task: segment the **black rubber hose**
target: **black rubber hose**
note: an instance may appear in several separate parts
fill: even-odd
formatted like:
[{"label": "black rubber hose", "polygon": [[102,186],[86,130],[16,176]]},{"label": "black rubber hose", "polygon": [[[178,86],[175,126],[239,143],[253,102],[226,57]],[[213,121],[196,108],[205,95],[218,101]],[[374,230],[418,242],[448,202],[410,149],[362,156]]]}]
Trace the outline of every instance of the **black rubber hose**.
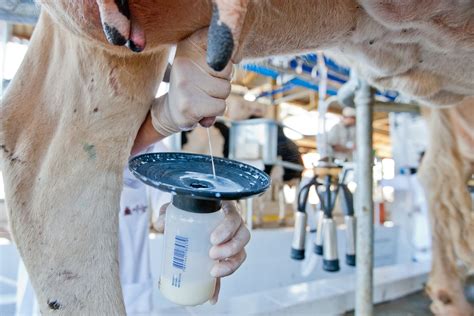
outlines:
[{"label": "black rubber hose", "polygon": [[306,204],[308,199],[309,193],[310,188],[317,183],[315,179],[312,179],[312,180],[301,188],[298,194],[298,204],[297,211],[305,213],[306,211]]}]

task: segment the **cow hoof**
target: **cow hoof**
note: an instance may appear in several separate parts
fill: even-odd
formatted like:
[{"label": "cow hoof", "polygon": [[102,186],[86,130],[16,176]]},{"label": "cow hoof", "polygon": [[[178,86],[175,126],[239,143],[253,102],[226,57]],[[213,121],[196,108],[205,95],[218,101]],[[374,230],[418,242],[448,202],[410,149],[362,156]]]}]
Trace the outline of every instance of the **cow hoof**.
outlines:
[{"label": "cow hoof", "polygon": [[441,316],[441,315],[458,316],[474,316],[474,309],[465,298],[464,296],[454,296],[446,291],[444,290],[438,290],[435,295],[430,294],[433,300],[430,308],[433,314]]}]

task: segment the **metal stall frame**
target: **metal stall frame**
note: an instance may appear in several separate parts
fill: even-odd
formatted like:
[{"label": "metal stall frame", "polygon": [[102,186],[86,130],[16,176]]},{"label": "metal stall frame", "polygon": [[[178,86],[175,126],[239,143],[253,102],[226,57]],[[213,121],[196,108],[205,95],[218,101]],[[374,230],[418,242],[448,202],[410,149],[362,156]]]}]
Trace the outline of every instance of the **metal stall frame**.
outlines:
[{"label": "metal stall frame", "polygon": [[356,164],[356,180],[357,184],[356,197],[356,212],[357,224],[356,247],[356,280],[355,303],[355,316],[369,316],[373,315],[373,252],[374,248],[373,201],[373,174],[372,125],[374,98],[375,92],[366,81],[359,80],[358,88],[355,93],[356,117],[356,155],[357,159]]}]

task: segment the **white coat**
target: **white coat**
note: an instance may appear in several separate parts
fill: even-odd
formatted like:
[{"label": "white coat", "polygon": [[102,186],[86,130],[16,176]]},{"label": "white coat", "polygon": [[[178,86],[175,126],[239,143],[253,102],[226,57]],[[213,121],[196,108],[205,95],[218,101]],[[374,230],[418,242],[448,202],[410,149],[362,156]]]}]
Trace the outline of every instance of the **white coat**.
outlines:
[{"label": "white coat", "polygon": [[355,140],[355,126],[346,126],[342,123],[344,122],[340,122],[334,126],[328,133],[328,147],[327,149],[329,153],[332,153],[333,158],[345,161],[353,161],[353,153],[343,153],[334,151],[331,146],[340,145],[346,147],[350,147],[354,146]]}]

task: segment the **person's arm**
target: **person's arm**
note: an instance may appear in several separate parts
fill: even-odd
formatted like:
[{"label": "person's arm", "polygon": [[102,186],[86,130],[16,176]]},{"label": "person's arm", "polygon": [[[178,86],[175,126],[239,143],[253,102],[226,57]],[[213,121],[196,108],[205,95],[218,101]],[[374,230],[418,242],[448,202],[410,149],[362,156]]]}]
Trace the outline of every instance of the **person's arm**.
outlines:
[{"label": "person's arm", "polygon": [[333,146],[338,144],[340,140],[340,134],[341,136],[340,129],[340,123],[339,123],[335,125],[330,129],[330,130],[326,132],[327,134],[327,141],[329,146],[333,147]]},{"label": "person's arm", "polygon": [[337,144],[333,145],[331,145],[331,146],[335,152],[344,153],[344,154],[349,153],[350,153],[354,150],[351,148],[347,147],[343,145]]},{"label": "person's arm", "polygon": [[133,146],[131,151],[131,155],[133,156],[139,153],[145,149],[149,146],[155,143],[160,141],[166,137],[162,135],[155,130],[152,124],[151,116],[149,112],[144,122],[140,128],[138,132]]}]

